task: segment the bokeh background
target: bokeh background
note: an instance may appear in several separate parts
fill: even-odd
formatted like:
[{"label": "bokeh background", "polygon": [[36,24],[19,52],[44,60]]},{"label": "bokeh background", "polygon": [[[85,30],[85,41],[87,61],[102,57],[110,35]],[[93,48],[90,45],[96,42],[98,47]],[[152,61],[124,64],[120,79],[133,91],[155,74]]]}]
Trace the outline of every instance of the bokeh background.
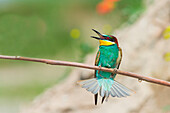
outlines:
[{"label": "bokeh background", "polygon": [[[93,28],[98,30],[102,33],[115,35],[119,37],[120,35],[120,43],[128,57],[123,60],[124,66],[121,68],[129,71],[138,72],[142,74],[146,74],[161,79],[170,80],[170,72],[169,68],[170,64],[170,47],[168,46],[170,38],[170,7],[168,11],[169,0],[162,2],[158,0],[79,0],[35,0],[0,0],[0,54],[3,55],[22,56],[42,58],[61,60],[86,63],[93,65],[93,60],[99,43],[89,37],[92,35],[96,35],[91,29]],[[77,80],[70,78],[75,68],[58,66],[51,66],[43,64],[19,61],[0,60],[0,113],[16,113],[20,111],[25,113],[36,106],[40,105],[39,102],[31,104],[33,100],[37,100],[37,96],[41,101],[41,97],[48,97],[48,95],[42,95],[46,92],[51,92],[48,89],[52,87],[65,87],[60,84],[66,84],[67,79]],[[65,110],[59,110],[57,104],[51,105],[49,102],[49,106],[56,106],[57,111],[49,107],[49,111],[38,111],[35,113],[50,113],[81,112],[81,108],[77,112],[77,109],[73,107],[66,108],[70,105],[68,103]],[[169,100],[169,102],[164,102],[159,97],[158,113],[170,112],[170,98],[168,96],[164,96],[164,100]],[[83,70],[78,71],[75,76],[80,79],[91,77],[92,72],[87,72]],[[156,91],[156,93],[149,93],[147,98],[154,97],[163,86],[157,89],[157,84],[155,87],[147,92]],[[149,113],[154,111],[147,111],[141,109],[137,110],[134,108],[126,113],[133,112]],[[146,63],[150,61],[157,62],[157,65],[161,66],[157,68],[155,72],[153,67],[154,63]],[[81,89],[80,96],[84,93],[90,97],[92,95]],[[150,65],[148,70],[141,68],[140,66],[145,67],[145,64]],[[170,95],[170,89],[166,88],[164,93]],[[155,21],[153,16],[166,18],[166,20],[159,18]],[[92,99],[91,97],[89,106],[93,106]],[[155,26],[149,26],[149,24],[155,25],[160,24],[161,27]],[[136,55],[138,51],[143,51],[137,57]],[[160,60],[154,59],[158,54]],[[166,72],[166,76],[157,76],[165,74],[163,73]],[[74,88],[80,88],[74,84]],[[59,91],[65,93],[64,89]],[[161,13],[154,13],[158,10]],[[40,106],[35,109],[42,109]],[[81,97],[80,102],[82,103],[81,99],[86,97]],[[151,101],[148,105],[152,106]],[[47,101],[43,101],[42,103],[47,103]],[[139,26],[141,25],[146,25],[143,27]],[[146,60],[146,56],[150,56]],[[161,72],[157,71],[161,68]],[[128,84],[127,80],[124,84]],[[56,97],[53,101],[57,101]],[[151,86],[148,85],[146,89]],[[136,84],[139,84],[138,80]],[[83,103],[82,106],[86,106]],[[119,112],[123,113],[124,111]]]}]

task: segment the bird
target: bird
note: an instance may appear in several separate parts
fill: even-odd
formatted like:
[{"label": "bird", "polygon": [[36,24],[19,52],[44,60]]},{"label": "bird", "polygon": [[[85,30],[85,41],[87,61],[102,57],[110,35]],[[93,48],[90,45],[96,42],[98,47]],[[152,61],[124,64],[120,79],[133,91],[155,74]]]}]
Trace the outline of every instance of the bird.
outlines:
[{"label": "bird", "polygon": [[[104,101],[104,99],[107,103],[109,96],[114,97],[118,97],[118,98],[130,96],[131,95],[133,91],[115,80],[116,74],[116,73],[107,72],[99,70],[95,70],[95,73],[94,78],[83,80],[79,80],[78,83],[81,87],[94,94],[94,98],[95,104],[96,106],[98,102],[98,95],[102,96],[101,105]],[[95,62],[95,66],[103,67],[108,68],[114,68],[119,69],[120,64],[122,59],[122,50],[119,46],[118,41],[116,37],[112,35],[108,35],[102,34],[96,30],[95,29],[91,29],[100,37],[92,36],[91,37],[98,40],[99,42],[99,49],[96,56]]]}]

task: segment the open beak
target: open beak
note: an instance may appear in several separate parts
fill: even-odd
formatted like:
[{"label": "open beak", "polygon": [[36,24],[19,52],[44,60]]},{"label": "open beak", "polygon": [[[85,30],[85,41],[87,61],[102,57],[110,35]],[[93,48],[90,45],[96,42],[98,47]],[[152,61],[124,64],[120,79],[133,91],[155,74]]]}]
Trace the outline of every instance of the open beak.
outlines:
[{"label": "open beak", "polygon": [[101,33],[100,34],[97,30],[93,29],[92,30],[97,33],[99,37],[92,36],[90,37],[94,38],[98,40],[100,40],[104,39]]}]

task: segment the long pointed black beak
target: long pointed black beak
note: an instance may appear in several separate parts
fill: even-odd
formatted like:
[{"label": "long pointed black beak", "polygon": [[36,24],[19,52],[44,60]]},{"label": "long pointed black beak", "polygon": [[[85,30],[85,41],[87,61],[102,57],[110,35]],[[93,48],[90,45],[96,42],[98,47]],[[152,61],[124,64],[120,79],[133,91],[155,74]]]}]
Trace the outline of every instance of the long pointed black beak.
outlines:
[{"label": "long pointed black beak", "polygon": [[92,36],[90,37],[94,38],[98,40],[102,40],[103,38],[102,34],[97,31],[98,30],[92,29],[93,31],[99,35],[99,37]]},{"label": "long pointed black beak", "polygon": [[94,38],[98,40],[101,40],[101,38],[93,36],[90,37],[93,38]]}]

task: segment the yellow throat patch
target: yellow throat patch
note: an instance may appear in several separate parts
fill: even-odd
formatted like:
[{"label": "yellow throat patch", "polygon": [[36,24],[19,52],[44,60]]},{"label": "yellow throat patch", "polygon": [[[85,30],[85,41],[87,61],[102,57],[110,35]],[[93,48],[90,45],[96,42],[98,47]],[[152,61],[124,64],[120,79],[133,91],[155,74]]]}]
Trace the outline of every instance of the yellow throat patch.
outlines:
[{"label": "yellow throat patch", "polygon": [[115,44],[115,42],[108,41],[104,40],[99,40],[100,44],[100,46],[105,45],[103,46],[107,46]]}]

